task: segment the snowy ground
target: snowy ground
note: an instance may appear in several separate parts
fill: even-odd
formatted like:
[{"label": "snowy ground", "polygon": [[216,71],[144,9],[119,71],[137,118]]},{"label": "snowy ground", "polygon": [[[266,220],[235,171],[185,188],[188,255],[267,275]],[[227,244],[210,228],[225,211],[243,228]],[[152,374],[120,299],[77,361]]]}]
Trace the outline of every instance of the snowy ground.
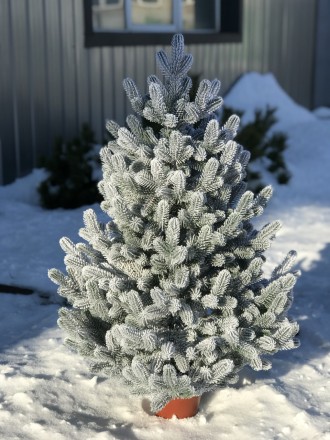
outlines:
[{"label": "snowy ground", "polygon": [[32,288],[36,293],[28,296],[0,293],[0,438],[4,440],[76,440],[136,440],[180,439],[273,440],[330,440],[330,183],[330,110],[324,108],[312,113],[296,105],[279,87],[271,75],[248,74],[241,79],[226,98],[226,104],[248,110],[244,120],[250,119],[252,110],[267,104],[278,107],[278,129],[285,130],[289,137],[288,164],[293,176],[289,186],[277,187],[271,205],[260,220],[264,223],[279,218],[284,226],[268,255],[269,268],[279,261],[291,249],[297,249],[302,276],[295,290],[295,300],[291,313],[299,321],[301,328],[301,347],[297,350],[281,353],[273,357],[273,369],[262,374],[244,370],[239,385],[203,396],[199,414],[192,419],[167,421],[150,415],[147,400],[129,396],[125,388],[105,377],[93,377],[89,372],[85,361],[62,346],[63,333],[56,326],[58,303],[55,286],[47,279],[47,269],[51,267],[63,268],[63,256],[57,241],[64,234],[74,241],[81,241],[76,232],[82,225],[82,212],[86,209],[46,211],[39,208],[35,188],[44,175],[41,169],[7,187],[0,187],[0,284],[10,284]]}]

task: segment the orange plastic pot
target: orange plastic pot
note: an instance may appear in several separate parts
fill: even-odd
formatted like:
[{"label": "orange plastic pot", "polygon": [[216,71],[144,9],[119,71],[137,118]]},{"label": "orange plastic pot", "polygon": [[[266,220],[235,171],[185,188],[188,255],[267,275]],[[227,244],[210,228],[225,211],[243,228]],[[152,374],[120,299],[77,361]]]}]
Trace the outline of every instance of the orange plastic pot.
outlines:
[{"label": "orange plastic pot", "polygon": [[198,411],[200,400],[200,396],[196,396],[186,399],[174,399],[169,402],[163,409],[156,413],[156,416],[168,419],[172,418],[175,415],[179,419],[187,418],[192,417],[196,415]]}]

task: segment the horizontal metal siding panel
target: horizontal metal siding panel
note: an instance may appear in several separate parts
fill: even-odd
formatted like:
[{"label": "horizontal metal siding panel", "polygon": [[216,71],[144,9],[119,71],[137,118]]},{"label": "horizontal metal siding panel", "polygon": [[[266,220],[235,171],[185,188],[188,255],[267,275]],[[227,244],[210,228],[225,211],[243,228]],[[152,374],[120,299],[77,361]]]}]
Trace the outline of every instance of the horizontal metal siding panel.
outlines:
[{"label": "horizontal metal siding panel", "polygon": [[89,53],[84,47],[84,24],[83,9],[81,6],[81,0],[73,0],[74,33],[75,59],[75,63],[77,67],[76,71],[77,103],[77,123],[80,131],[83,123],[91,123],[90,93],[89,86],[90,88]]},{"label": "horizontal metal siding panel", "polygon": [[14,115],[12,89],[12,83],[13,77],[11,57],[12,49],[12,45],[10,39],[9,0],[0,0],[0,57],[1,61],[0,78],[0,135],[1,147],[0,151],[2,168],[1,173],[1,184],[8,183],[15,179],[17,175],[16,165],[15,144]]},{"label": "horizontal metal siding panel", "polygon": [[142,46],[137,46],[134,48],[135,56],[135,62],[134,79],[139,89],[143,92],[145,92],[146,84],[146,78],[144,66],[145,66],[145,58],[146,48]]},{"label": "horizontal metal siding panel", "polygon": [[119,124],[124,124],[126,117],[127,102],[126,99],[127,99],[122,86],[122,82],[125,75],[124,66],[124,47],[113,47],[113,67],[115,70],[115,78],[114,80],[116,85],[115,89],[114,98],[115,105],[114,112],[114,118]]},{"label": "horizontal metal siding panel", "polygon": [[81,67],[76,65],[76,54],[75,29],[76,23],[74,13],[74,0],[61,0],[61,31],[63,38],[63,67],[64,89],[64,101],[65,123],[65,130],[64,135],[66,139],[73,137],[79,132],[78,109],[77,71]]},{"label": "horizontal metal siding panel", "polygon": [[114,119],[115,108],[116,104],[115,99],[115,90],[116,86],[115,77],[115,71],[113,68],[113,52],[112,48],[101,48],[102,52],[101,54],[102,58],[103,78],[103,92],[102,90],[103,98],[102,96],[103,107],[102,111],[103,115],[102,119],[100,118],[101,127],[102,133],[105,133],[104,119],[106,120],[110,120]]},{"label": "horizontal metal siding panel", "polygon": [[283,88],[298,102],[308,107],[311,105],[312,93],[312,76],[314,45],[314,33],[315,7],[316,3],[309,0],[279,0],[270,2],[264,2],[265,8],[265,24],[268,30],[265,34],[264,54],[265,64],[262,71],[271,71],[275,76]]},{"label": "horizontal metal siding panel", "polygon": [[30,33],[28,9],[28,4],[19,0],[11,0],[10,4],[11,8],[12,34],[13,52],[12,51],[13,61],[13,69],[14,91],[13,97],[15,110],[15,124],[18,124],[15,128],[18,132],[16,141],[17,167],[17,175],[24,175],[28,173],[33,166],[32,141],[32,136],[30,115],[32,95],[31,94],[31,69],[30,48],[29,41]]},{"label": "horizontal metal siding panel", "polygon": [[103,127],[102,126],[102,100],[105,98],[102,95],[101,77],[102,54],[102,48],[95,48],[89,51],[90,80],[90,95],[91,103],[90,101],[91,113],[91,124],[95,132],[97,138],[100,139],[102,136]]},{"label": "horizontal metal siding panel", "polygon": [[[302,104],[310,108],[313,107],[313,94],[314,90],[313,86],[314,68],[315,70],[316,31],[315,27],[316,25],[317,1],[310,2],[310,0],[304,0],[299,9],[298,19],[294,22],[297,30],[295,49],[295,63],[296,71],[289,88],[293,90],[292,96],[297,98]],[[292,17],[296,14],[292,9]],[[295,84],[298,86],[294,91]],[[299,77],[299,82],[295,81]],[[303,22],[303,28],[300,26]],[[328,22],[328,26],[330,26],[330,22]]]},{"label": "horizontal metal siding panel", "polygon": [[34,133],[35,143],[34,160],[36,165],[41,156],[49,154],[51,150],[50,125],[50,99],[49,62],[49,56],[46,37],[47,28],[46,30],[45,16],[46,12],[45,8],[45,4],[43,0],[29,0],[30,47],[31,78],[32,108],[31,112],[32,118],[32,129]]},{"label": "horizontal metal siding panel", "polygon": [[316,31],[316,44],[315,63],[312,64],[315,66],[314,87],[315,93],[313,107],[324,106],[330,107],[330,89],[329,85],[330,71],[330,49],[329,51],[330,43],[330,2],[327,0],[318,0],[317,21],[318,25]]},{"label": "horizontal metal siding panel", "polygon": [[62,137],[64,129],[64,95],[63,60],[63,53],[62,42],[59,38],[60,34],[62,16],[61,13],[61,5],[58,0],[50,2],[44,2],[45,12],[44,10],[45,30],[46,28],[45,41],[46,46],[45,53],[45,58],[48,64],[47,71],[47,81],[49,105],[49,118],[48,145],[44,147],[46,152],[53,150],[54,138]]}]

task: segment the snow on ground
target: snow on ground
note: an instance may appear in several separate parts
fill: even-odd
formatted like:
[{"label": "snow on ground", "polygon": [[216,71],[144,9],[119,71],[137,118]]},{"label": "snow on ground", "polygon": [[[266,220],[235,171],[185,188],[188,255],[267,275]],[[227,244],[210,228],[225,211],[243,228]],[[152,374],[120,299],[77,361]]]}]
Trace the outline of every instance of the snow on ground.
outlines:
[{"label": "snow on ground", "polygon": [[277,108],[276,115],[282,128],[299,123],[315,121],[317,116],[303,107],[294,102],[279,85],[272,73],[263,74],[255,72],[250,72],[242,76],[227,93],[225,99],[225,104],[230,107],[245,111],[242,122],[250,122],[254,115],[254,110],[258,108],[264,109],[268,106]]},{"label": "snow on ground", "polygon": [[273,370],[257,374],[250,370],[243,371],[238,385],[202,396],[199,414],[192,419],[167,421],[150,415],[147,400],[130,396],[127,390],[115,381],[102,376],[96,377],[89,373],[85,360],[62,346],[63,334],[56,324],[58,306],[56,289],[47,278],[47,269],[51,267],[64,268],[63,255],[58,245],[58,239],[65,234],[75,242],[80,241],[77,232],[82,225],[82,212],[86,209],[46,211],[39,207],[35,187],[44,177],[43,170],[36,170],[29,176],[5,187],[0,187],[0,284],[10,284],[33,288],[37,292],[29,296],[0,293],[0,438],[6,440],[76,440],[152,440],[164,439],[289,440],[330,440],[330,221],[330,120],[324,117],[325,111],[312,113],[296,104],[280,89],[273,76],[253,73],[243,76],[227,96],[226,104],[247,110],[247,119],[256,107],[277,106],[277,128],[288,133],[289,145],[287,160],[293,177],[288,186],[276,186],[273,201],[259,221],[261,225],[271,220],[280,219],[283,223],[283,228],[268,255],[268,271],[291,249],[297,249],[299,256],[298,266],[303,272],[295,290],[295,301],[290,313],[299,321],[301,328],[301,347],[297,350],[279,353],[273,357]]}]

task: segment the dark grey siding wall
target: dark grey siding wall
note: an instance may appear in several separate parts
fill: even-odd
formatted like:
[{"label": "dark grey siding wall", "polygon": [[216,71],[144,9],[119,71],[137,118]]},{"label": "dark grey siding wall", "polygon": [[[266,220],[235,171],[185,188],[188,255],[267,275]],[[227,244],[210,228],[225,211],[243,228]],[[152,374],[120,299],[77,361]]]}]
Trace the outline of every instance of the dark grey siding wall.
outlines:
[{"label": "dark grey siding wall", "polygon": [[[0,183],[6,183],[29,172],[36,164],[39,156],[50,151],[54,138],[59,135],[68,138],[77,134],[83,122],[90,122],[100,142],[104,134],[104,122],[107,117],[122,123],[130,109],[121,87],[122,78],[132,76],[144,91],[147,74],[156,73],[154,53],[159,47],[111,47],[85,49],[83,38],[84,33],[82,0],[0,0]],[[306,106],[312,105],[315,20],[316,0],[243,0],[243,43],[200,45],[187,47],[195,59],[193,72],[209,78],[217,77],[222,80],[224,92],[240,73],[252,70],[263,72],[272,71],[284,89],[297,101]]]},{"label": "dark grey siding wall", "polygon": [[318,22],[316,37],[315,75],[315,85],[314,100],[313,104],[315,107],[324,106],[330,107],[330,88],[329,84],[330,78],[330,0],[318,0],[317,22]]}]

